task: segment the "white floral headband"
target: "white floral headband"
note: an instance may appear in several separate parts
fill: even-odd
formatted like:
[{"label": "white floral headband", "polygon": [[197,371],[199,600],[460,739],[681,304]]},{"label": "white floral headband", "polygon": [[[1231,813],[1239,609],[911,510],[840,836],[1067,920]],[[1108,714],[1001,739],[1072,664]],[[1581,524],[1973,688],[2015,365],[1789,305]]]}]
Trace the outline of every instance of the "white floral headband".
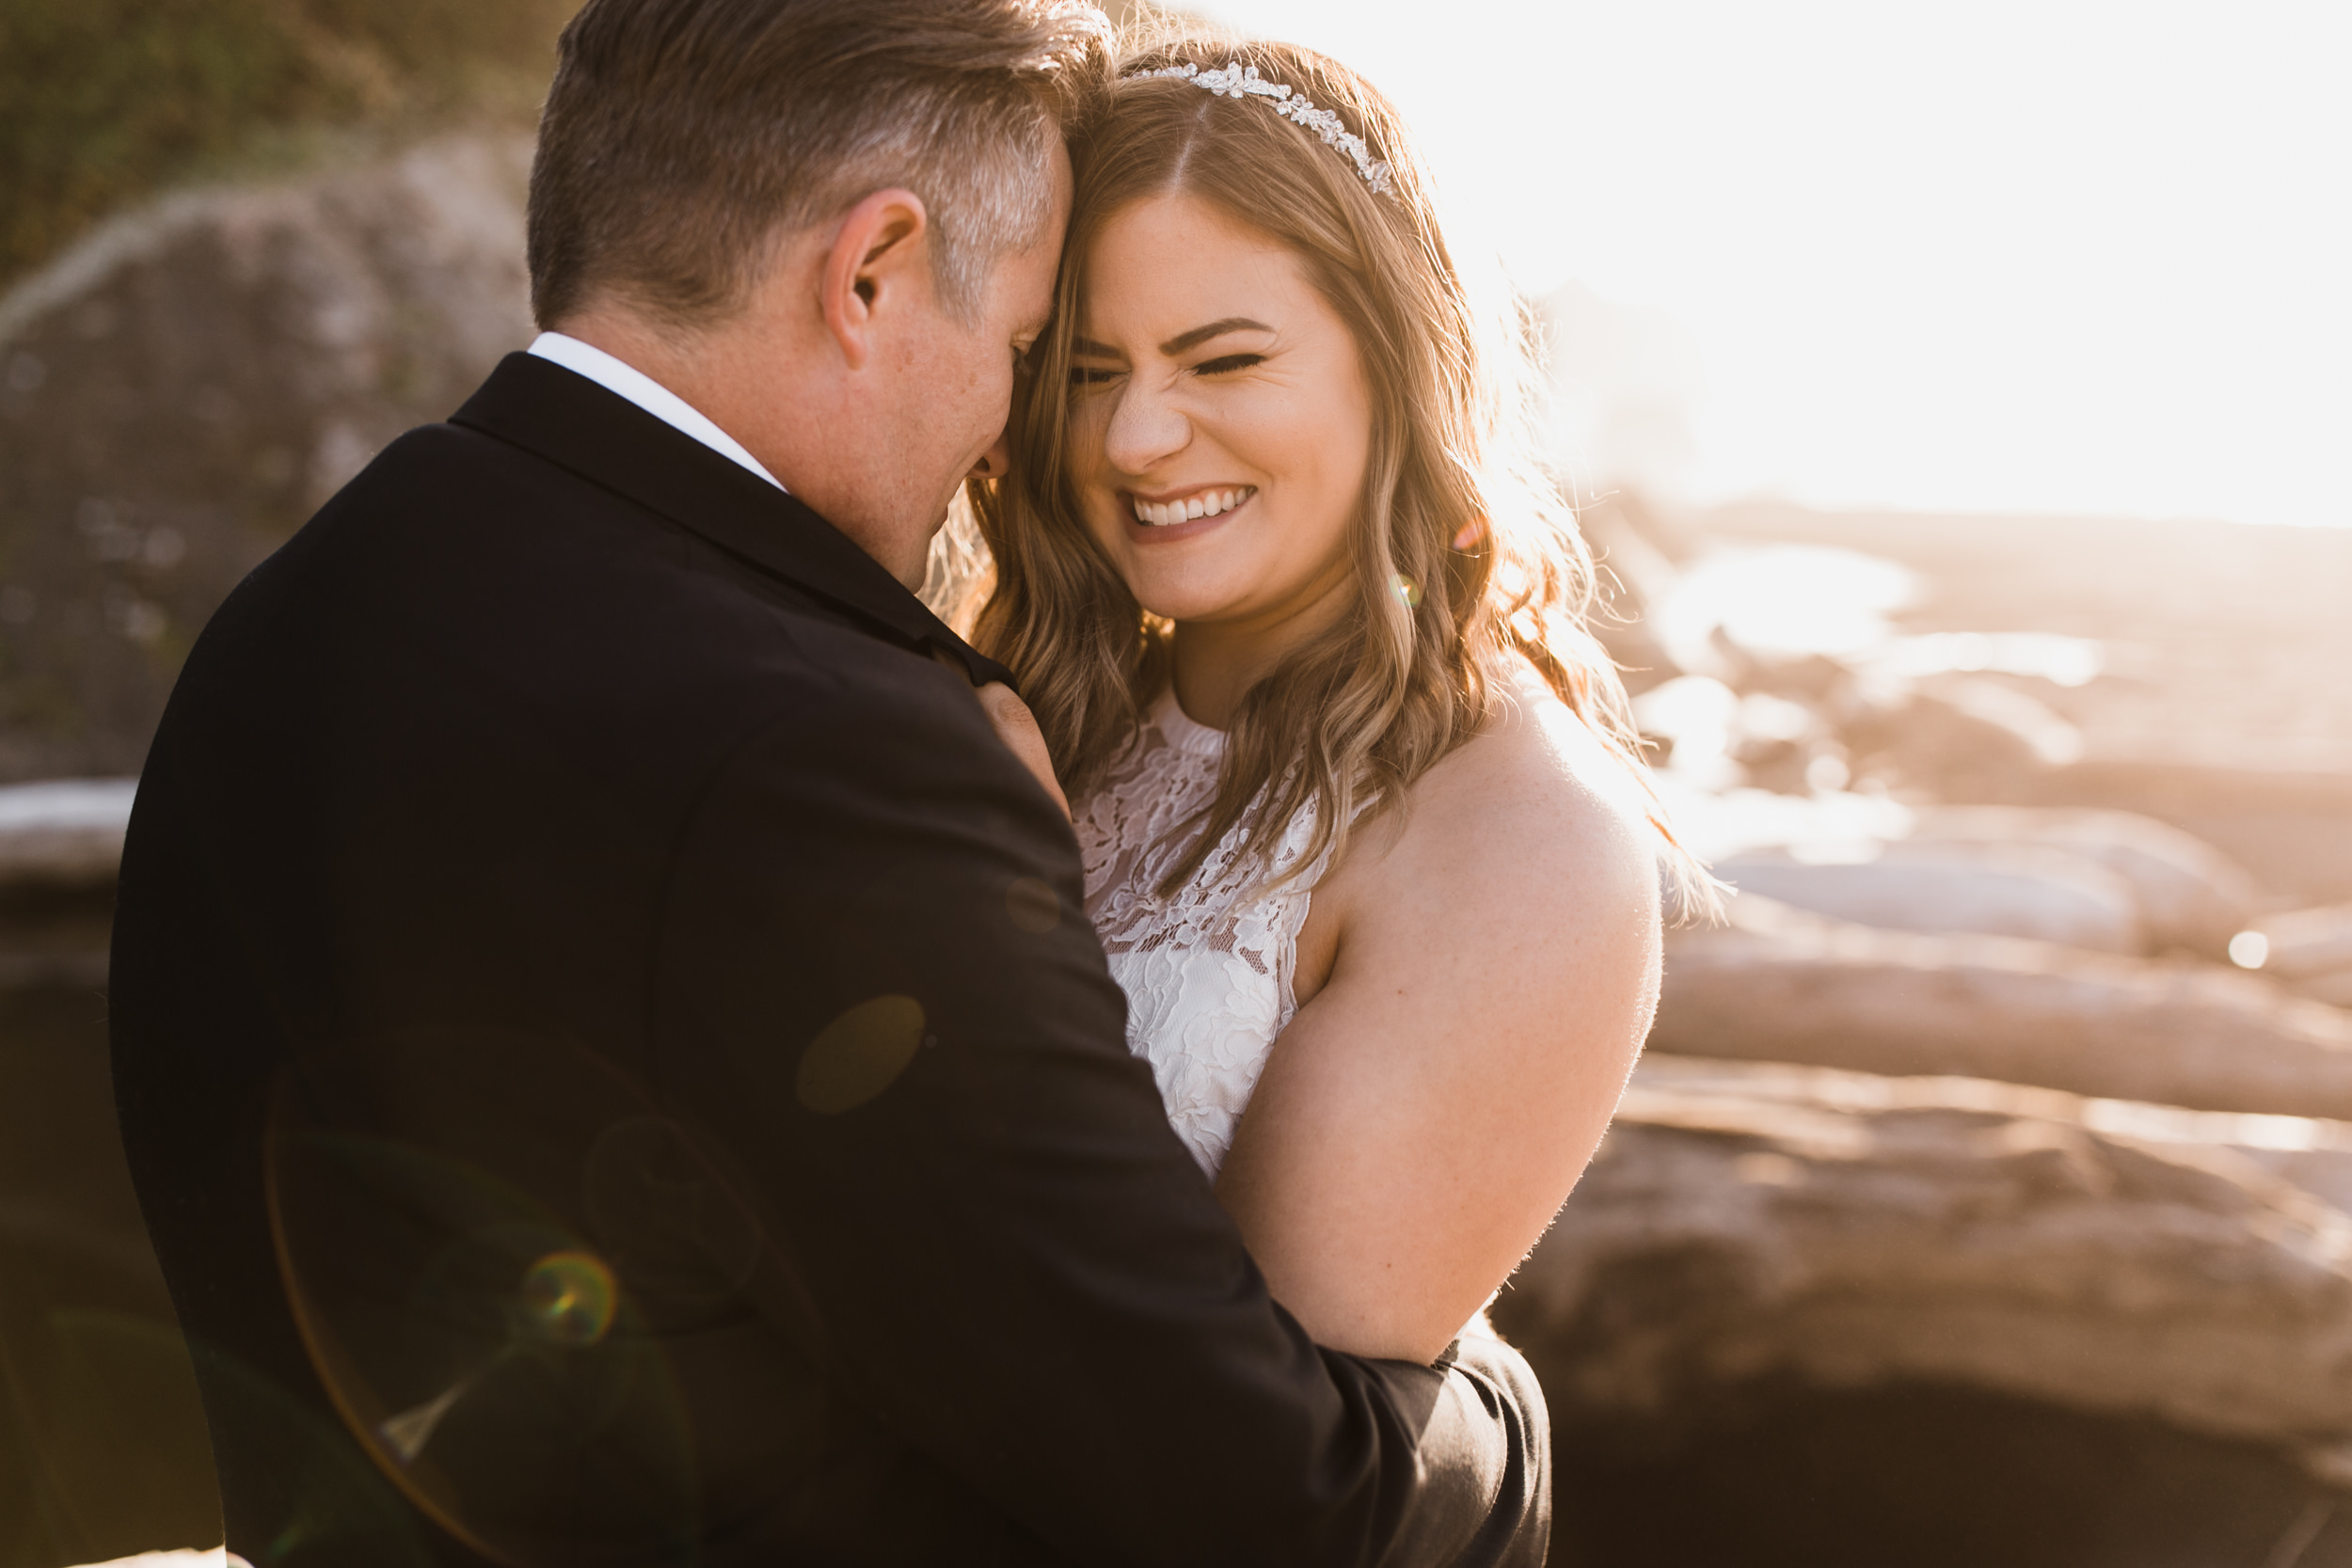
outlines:
[{"label": "white floral headband", "polygon": [[1336,112],[1317,108],[1289,87],[1262,79],[1258,68],[1231,61],[1224,69],[1202,71],[1196,63],[1133,73],[1131,79],[1169,78],[1186,80],[1214,94],[1237,99],[1253,96],[1271,100],[1275,112],[1318,135],[1322,142],[1348,155],[1374,194],[1386,194],[1391,188],[1391,166],[1374,159],[1364,138],[1348,132]]}]

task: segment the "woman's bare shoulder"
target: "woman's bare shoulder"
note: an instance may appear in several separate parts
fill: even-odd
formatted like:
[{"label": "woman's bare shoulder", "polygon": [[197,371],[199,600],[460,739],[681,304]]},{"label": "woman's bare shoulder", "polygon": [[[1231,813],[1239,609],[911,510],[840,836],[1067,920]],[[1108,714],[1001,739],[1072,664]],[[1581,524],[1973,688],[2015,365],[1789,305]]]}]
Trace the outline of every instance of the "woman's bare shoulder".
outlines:
[{"label": "woman's bare shoulder", "polygon": [[[1426,1356],[1441,1347],[1537,1240],[1601,1139],[1659,998],[1659,881],[1636,778],[1571,710],[1540,688],[1514,689],[1488,725],[1420,779],[1401,810],[1380,814],[1315,897],[1301,942],[1301,969],[1327,960],[1328,979],[1281,1032],[1217,1185],[1279,1296],[1322,1341],[1375,1356]],[[1326,948],[1310,942],[1327,913],[1337,918]]]},{"label": "woman's bare shoulder", "polygon": [[[1279,1037],[1219,1183],[1280,1296],[1326,1342],[1373,1354],[1422,1354],[1442,1344],[1535,1241],[1597,1144],[1653,1017],[1661,961],[1658,873],[1640,781],[1566,706],[1541,689],[1515,688],[1482,732],[1420,778],[1404,808],[1376,817],[1332,879],[1347,893],[1331,936],[1328,979]],[[1318,886],[1309,927],[1327,906]]]},{"label": "woman's bare shoulder", "polygon": [[1658,877],[1657,840],[1649,794],[1631,765],[1529,670],[1503,688],[1483,730],[1424,774],[1385,832],[1371,835],[1363,882],[1413,879],[1423,886],[1484,886],[1533,914],[1544,911],[1613,917],[1656,911]]}]

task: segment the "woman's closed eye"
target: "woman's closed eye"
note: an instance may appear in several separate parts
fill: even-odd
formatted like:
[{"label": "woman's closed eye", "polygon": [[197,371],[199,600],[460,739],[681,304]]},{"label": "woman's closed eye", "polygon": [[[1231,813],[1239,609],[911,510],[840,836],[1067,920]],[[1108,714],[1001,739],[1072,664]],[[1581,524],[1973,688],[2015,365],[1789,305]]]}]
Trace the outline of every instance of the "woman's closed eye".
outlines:
[{"label": "woman's closed eye", "polygon": [[[1203,361],[1189,368],[1190,373],[1202,376],[1219,376],[1237,372],[1263,363],[1266,356],[1255,353],[1236,353]],[[1070,370],[1070,382],[1075,386],[1096,386],[1117,379],[1125,373],[1124,370],[1113,367],[1077,364]]]}]

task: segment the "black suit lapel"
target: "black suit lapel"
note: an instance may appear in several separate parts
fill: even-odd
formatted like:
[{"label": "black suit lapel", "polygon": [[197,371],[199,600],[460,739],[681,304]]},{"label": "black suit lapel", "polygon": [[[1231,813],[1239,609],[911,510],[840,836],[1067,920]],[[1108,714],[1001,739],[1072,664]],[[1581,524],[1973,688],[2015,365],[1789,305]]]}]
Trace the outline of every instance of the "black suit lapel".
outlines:
[{"label": "black suit lapel", "polygon": [[1013,685],[1011,672],[970,647],[861,548],[801,501],[605,388],[548,359],[514,352],[453,418],[453,421],[511,443],[641,504],[758,568],[793,583],[908,644],[945,652],[966,668],[975,685],[995,680]]}]

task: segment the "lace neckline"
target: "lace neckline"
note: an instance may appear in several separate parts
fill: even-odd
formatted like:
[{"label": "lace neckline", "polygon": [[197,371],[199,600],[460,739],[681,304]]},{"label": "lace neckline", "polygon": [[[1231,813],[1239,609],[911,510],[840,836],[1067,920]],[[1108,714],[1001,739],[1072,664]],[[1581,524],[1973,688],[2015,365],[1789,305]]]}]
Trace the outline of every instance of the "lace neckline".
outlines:
[{"label": "lace neckline", "polygon": [[[1073,824],[1085,869],[1086,912],[1097,929],[1112,974],[1128,997],[1128,1046],[1151,1064],[1174,1127],[1213,1178],[1276,1039],[1297,1009],[1293,985],[1296,942],[1320,866],[1302,866],[1316,819],[1311,800],[1277,829],[1247,816],[1222,832],[1184,884],[1165,894],[1160,886],[1187,850],[1199,847],[1206,811],[1216,799],[1227,736],[1184,715],[1171,686],[1147,706],[1132,742],[1114,758],[1099,786],[1079,801]],[[1248,852],[1258,831],[1272,833],[1270,866]],[[1305,874],[1268,888],[1263,874],[1280,878],[1295,869]]]},{"label": "lace neckline", "polygon": [[1147,720],[1159,730],[1161,737],[1177,750],[1195,756],[1221,757],[1227,738],[1226,732],[1202,724],[1183,712],[1172,680],[1148,711]]}]

